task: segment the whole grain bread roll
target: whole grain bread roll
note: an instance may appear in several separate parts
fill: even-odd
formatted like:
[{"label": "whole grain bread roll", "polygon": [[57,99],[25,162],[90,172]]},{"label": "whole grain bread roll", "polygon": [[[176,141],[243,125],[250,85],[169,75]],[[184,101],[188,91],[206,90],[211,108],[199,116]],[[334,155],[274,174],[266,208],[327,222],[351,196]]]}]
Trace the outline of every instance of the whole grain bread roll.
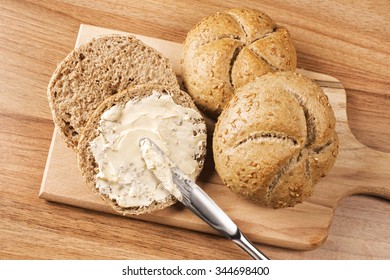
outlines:
[{"label": "whole grain bread roll", "polygon": [[[160,85],[138,85],[124,90],[115,95],[110,97],[103,101],[97,109],[92,113],[80,135],[79,142],[76,151],[79,168],[84,179],[87,185],[109,205],[116,211],[125,215],[130,214],[143,214],[148,213],[165,208],[173,204],[177,201],[173,195],[169,195],[166,200],[160,201],[154,201],[149,206],[129,207],[121,207],[106,194],[101,193],[96,187],[96,176],[99,172],[98,165],[91,150],[90,143],[101,133],[98,129],[102,114],[115,105],[125,105],[129,100],[138,101],[151,95],[154,90],[161,94],[170,95],[175,103],[186,108],[190,108],[200,113],[189,95],[185,92],[180,90],[175,87],[171,87]],[[198,168],[195,175],[197,177],[200,173],[203,167],[206,153],[206,144],[191,157],[198,162]],[[195,134],[206,134],[206,128],[203,117],[196,121],[203,123],[204,129],[192,132]],[[172,139],[165,139],[168,141],[172,141]],[[183,140],[188,142],[188,139]]]},{"label": "whole grain bread roll", "polygon": [[283,27],[278,25],[267,15],[259,11],[251,9],[232,9],[225,12],[212,15],[205,18],[189,32],[184,43],[184,48],[182,61],[183,81],[186,88],[198,107],[215,117],[219,114],[226,103],[233,95],[235,90],[265,73],[276,71],[294,71],[296,67],[296,52],[288,31]]},{"label": "whole grain bread roll", "polygon": [[82,45],[74,50],[60,63],[52,76],[48,86],[47,94],[54,121],[68,146],[74,149],[77,147],[79,135],[92,111],[96,109],[104,99],[131,86],[141,84],[159,84],[179,88],[176,77],[168,60],[155,50],[140,41],[133,36],[119,35],[109,35],[95,38],[89,42]]},{"label": "whole grain bread roll", "polygon": [[253,201],[261,205],[277,208],[291,206],[301,202],[312,194],[316,183],[319,179],[327,174],[335,162],[338,151],[338,139],[335,129],[335,117],[327,97],[319,86],[313,81],[299,74],[291,72],[276,72],[267,74],[237,90],[236,94],[227,104],[219,118],[215,129],[213,141],[213,148],[216,170],[226,185],[239,196]]}]

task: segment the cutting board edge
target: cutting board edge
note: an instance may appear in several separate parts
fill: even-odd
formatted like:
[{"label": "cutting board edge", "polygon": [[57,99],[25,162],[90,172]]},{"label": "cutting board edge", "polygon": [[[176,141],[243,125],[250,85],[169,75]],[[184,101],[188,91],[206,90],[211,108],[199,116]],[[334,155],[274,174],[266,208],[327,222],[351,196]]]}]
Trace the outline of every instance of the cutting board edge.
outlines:
[{"label": "cutting board edge", "polygon": [[39,192],[38,197],[40,198],[44,198],[45,189],[46,181],[48,174],[53,153],[56,140],[57,132],[57,128],[55,125],[53,132],[49,149],[48,154],[45,165],[44,172],[42,178]]},{"label": "cutting board edge", "polygon": [[[161,216],[157,216],[152,214],[134,215],[123,215],[120,213],[115,212],[115,210],[111,209],[107,206],[105,210],[94,204],[87,204],[81,205],[77,200],[65,198],[45,191],[41,189],[39,197],[45,201],[50,203],[54,203],[71,207],[81,210],[87,210],[102,214],[111,215],[133,219],[151,223],[155,223],[164,226],[198,232],[203,234],[220,235],[206,224],[199,228],[195,223],[194,226],[182,225],[175,224],[175,221],[171,221],[167,219],[161,219]],[[305,240],[298,239],[281,242],[280,239],[276,239],[271,237],[260,237],[250,234],[246,234],[251,241],[256,244],[266,244],[266,245],[298,251],[307,251],[314,250],[322,246],[327,239],[329,234],[329,229],[334,216],[331,215],[327,227],[318,229],[316,233],[307,236]]]}]

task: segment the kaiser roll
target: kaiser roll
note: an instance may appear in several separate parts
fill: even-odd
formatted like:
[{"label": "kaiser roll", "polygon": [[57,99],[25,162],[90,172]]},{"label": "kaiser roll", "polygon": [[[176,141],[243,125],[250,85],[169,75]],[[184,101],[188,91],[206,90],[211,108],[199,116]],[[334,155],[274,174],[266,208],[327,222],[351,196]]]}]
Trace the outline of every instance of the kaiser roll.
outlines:
[{"label": "kaiser roll", "polygon": [[259,11],[251,9],[232,9],[225,12],[212,15],[205,18],[189,32],[185,41],[182,61],[183,81],[186,88],[198,107],[215,117],[219,114],[226,103],[233,95],[235,90],[267,72],[279,71],[294,71],[296,67],[296,52],[288,31],[284,27],[276,25],[270,17]]},{"label": "kaiser roll", "polygon": [[240,196],[251,200],[261,205],[277,208],[291,206],[301,202],[313,193],[315,183],[322,177],[326,175],[335,162],[338,151],[338,139],[335,129],[335,117],[327,97],[319,86],[313,81],[299,74],[291,72],[277,72],[264,75],[237,90],[236,94],[227,104],[217,122],[213,139],[213,150],[216,169],[226,185],[235,193]]}]

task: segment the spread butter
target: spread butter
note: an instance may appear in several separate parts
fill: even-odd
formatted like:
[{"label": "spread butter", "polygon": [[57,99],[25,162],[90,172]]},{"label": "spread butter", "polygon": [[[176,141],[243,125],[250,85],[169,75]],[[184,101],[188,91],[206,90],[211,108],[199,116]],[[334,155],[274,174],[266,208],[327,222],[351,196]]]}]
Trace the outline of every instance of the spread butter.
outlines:
[{"label": "spread butter", "polygon": [[168,191],[155,176],[152,171],[148,170],[140,152],[139,140],[146,136],[159,146],[169,158],[177,164],[190,178],[194,179],[199,172],[200,166],[196,158],[206,146],[206,129],[202,116],[195,110],[178,105],[173,100],[171,96],[154,91],[151,95],[140,100],[131,100],[123,105],[115,105],[102,114],[99,124],[99,134],[90,144],[91,149],[100,170],[96,177],[96,187],[101,193],[106,195],[121,207],[129,207],[148,206],[155,201],[164,201],[171,193],[177,197],[181,195],[173,188]]}]

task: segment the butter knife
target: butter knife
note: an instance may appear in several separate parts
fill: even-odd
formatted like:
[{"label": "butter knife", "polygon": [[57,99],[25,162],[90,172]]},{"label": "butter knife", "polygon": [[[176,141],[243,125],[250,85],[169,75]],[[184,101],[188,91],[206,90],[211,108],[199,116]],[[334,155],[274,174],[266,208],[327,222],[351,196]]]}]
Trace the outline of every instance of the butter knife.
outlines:
[{"label": "butter knife", "polygon": [[[253,259],[260,260],[268,260],[268,257],[258,250],[240,230],[237,226],[223,211],[203,190],[180,169],[153,141],[146,137],[139,140],[139,145],[141,149],[141,153],[149,169],[147,156],[145,156],[145,152],[149,151],[153,157],[161,157],[157,160],[161,163],[167,163],[169,172],[171,172],[172,180],[182,195],[177,199],[186,206],[191,211],[216,230],[222,235],[227,238],[230,239],[249,254]],[[161,177],[156,168],[150,168],[157,178]],[[166,180],[160,180],[165,188]]]}]

